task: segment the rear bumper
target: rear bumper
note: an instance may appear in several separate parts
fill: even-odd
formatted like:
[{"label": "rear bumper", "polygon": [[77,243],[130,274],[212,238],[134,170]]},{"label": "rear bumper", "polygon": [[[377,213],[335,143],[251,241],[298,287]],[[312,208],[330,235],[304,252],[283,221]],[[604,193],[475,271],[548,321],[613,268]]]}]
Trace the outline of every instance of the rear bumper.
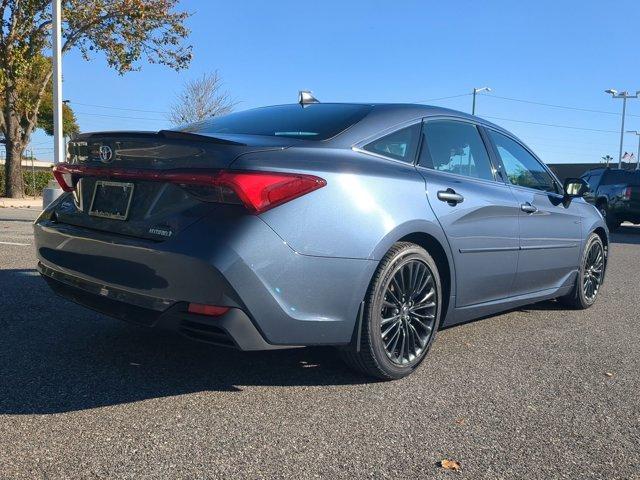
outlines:
[{"label": "rear bumper", "polygon": [[[55,291],[72,300],[112,316],[154,327],[177,329],[192,338],[224,344],[198,330],[222,329],[232,345],[245,350],[267,349],[285,346],[318,345],[342,345],[350,342],[357,316],[358,309],[376,265],[375,261],[365,260],[304,256],[292,251],[258,216],[229,217],[203,217],[168,241],[157,242],[101,232],[55,222],[45,211],[34,227],[39,269]],[[230,312],[218,318],[186,313],[187,303],[195,303],[231,307]]]},{"label": "rear bumper", "polygon": [[611,210],[619,220],[624,221],[630,221],[633,223],[638,223],[640,220],[640,201],[632,200],[630,201],[618,201],[610,205]]},{"label": "rear bumper", "polygon": [[88,308],[132,323],[149,327],[155,327],[178,332],[189,338],[217,345],[236,348],[243,350],[267,350],[285,348],[267,343],[250,319],[241,309],[231,308],[226,314],[216,317],[195,314],[188,312],[188,302],[173,302],[135,294],[112,288],[107,289],[103,285],[80,279],[45,266],[39,262],[38,270],[54,292],[63,297]]}]

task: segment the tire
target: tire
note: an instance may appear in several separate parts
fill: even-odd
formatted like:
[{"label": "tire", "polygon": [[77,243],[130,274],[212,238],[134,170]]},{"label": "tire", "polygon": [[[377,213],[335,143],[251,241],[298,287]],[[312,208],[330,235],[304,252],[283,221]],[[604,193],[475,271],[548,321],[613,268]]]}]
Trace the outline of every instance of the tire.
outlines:
[{"label": "tire", "polygon": [[608,228],[611,232],[615,231],[621,224],[616,217],[616,216],[608,207],[608,203],[603,202],[598,205],[598,209],[606,223]]},{"label": "tire", "polygon": [[[574,286],[571,292],[567,295],[558,299],[561,303],[570,308],[579,310],[591,307],[596,301],[604,276],[606,257],[603,242],[597,233],[591,233],[587,240]],[[594,251],[599,251],[601,256],[598,267],[594,269],[591,265],[598,259],[592,255]],[[591,279],[590,290],[587,287]]]},{"label": "tire", "polygon": [[[353,347],[342,351],[343,358],[349,366],[369,376],[384,380],[399,379],[412,373],[424,359],[435,337],[440,320],[442,291],[439,273],[433,258],[420,246],[406,242],[397,242],[386,254],[381,261],[371,282],[365,298],[361,330],[360,351]],[[383,326],[387,335],[383,338]]]}]

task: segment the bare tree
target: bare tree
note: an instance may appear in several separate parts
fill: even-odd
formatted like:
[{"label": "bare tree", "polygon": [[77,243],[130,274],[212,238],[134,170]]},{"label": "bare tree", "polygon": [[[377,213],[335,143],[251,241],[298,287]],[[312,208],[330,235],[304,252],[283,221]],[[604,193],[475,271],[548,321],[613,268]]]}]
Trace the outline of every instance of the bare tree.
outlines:
[{"label": "bare tree", "polygon": [[228,91],[224,90],[222,80],[217,71],[214,71],[199,78],[187,81],[184,85],[182,92],[177,95],[174,103],[168,115],[168,119],[175,125],[183,125],[189,123],[201,121],[209,118],[226,114],[232,111],[236,103],[230,96]]}]

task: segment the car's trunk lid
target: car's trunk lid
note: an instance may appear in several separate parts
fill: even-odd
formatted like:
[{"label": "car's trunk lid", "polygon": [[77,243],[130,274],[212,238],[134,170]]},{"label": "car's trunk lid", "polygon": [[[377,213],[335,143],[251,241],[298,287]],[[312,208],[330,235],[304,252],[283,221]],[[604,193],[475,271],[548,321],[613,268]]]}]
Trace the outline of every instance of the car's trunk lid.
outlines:
[{"label": "car's trunk lid", "polygon": [[[203,202],[176,183],[162,181],[162,173],[170,171],[215,171],[228,168],[237,157],[245,153],[285,148],[296,140],[240,135],[215,137],[172,131],[154,132],[110,132],[79,135],[69,144],[68,161],[71,165],[81,167],[91,172],[76,179],[74,197],[61,202],[54,213],[58,221],[67,224],[125,235],[162,241],[172,237],[189,225],[206,215],[213,214],[219,209],[237,209],[238,214],[244,214],[242,206]],[[125,219],[108,218],[95,215],[96,185],[100,182],[113,182],[131,185],[131,199]],[[151,172],[159,174],[157,179],[118,180],[117,174],[123,171]]]}]

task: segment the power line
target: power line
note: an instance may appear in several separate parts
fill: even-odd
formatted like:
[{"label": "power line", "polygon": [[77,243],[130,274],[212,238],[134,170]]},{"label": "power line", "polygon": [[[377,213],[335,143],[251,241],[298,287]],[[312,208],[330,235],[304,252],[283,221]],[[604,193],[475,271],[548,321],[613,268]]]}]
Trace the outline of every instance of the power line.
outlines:
[{"label": "power line", "polygon": [[[620,112],[607,111],[564,105],[548,103],[518,98],[501,96],[500,95],[490,94],[491,95],[484,95],[489,98],[496,98],[504,100],[536,105],[564,109],[587,112],[621,116]],[[462,94],[418,101],[415,103],[422,103],[426,102],[472,95],[472,93]],[[627,116],[640,117],[640,115],[627,114],[629,115]]]},{"label": "power line", "polygon": [[588,146],[599,147],[610,146],[611,142],[606,140],[602,140],[601,142],[592,142],[581,140],[570,140],[565,137],[563,138],[557,138],[545,136],[533,135],[527,135],[527,138],[541,140],[545,141],[558,142],[562,144],[573,145],[579,144],[583,146]]},{"label": "power line", "polygon": [[79,102],[71,101],[68,103],[84,106],[109,109],[140,112],[149,113],[153,113],[168,114],[169,112],[153,110],[136,109],[134,108],[120,107],[101,105],[81,103]]},{"label": "power line", "polygon": [[511,97],[507,97],[491,94],[493,95],[488,95],[488,97],[523,103],[556,108],[579,111],[585,112],[605,114],[619,116],[622,114],[617,112],[598,110],[556,104],[552,104],[541,102],[535,101],[516,98]]},{"label": "power line", "polygon": [[[619,113],[575,107],[553,104],[509,97],[505,97],[492,94],[483,96],[490,98],[494,97],[506,100],[519,102],[543,106],[589,112],[616,115],[620,115]],[[570,129],[595,132],[608,133],[617,133],[617,131],[610,130],[596,129],[566,125],[552,124],[505,118],[485,115],[483,117],[506,121],[536,125]],[[463,97],[473,95],[470,93],[464,93],[466,94],[461,94],[429,99],[416,102],[417,103],[423,103],[433,101]]]},{"label": "power line", "polygon": [[127,116],[115,115],[103,114],[88,112],[84,112],[76,111],[75,114],[82,115],[96,116],[101,117],[116,118],[127,119],[144,120],[160,122],[166,122],[166,119],[153,118],[147,117],[137,117]]},{"label": "power line", "polygon": [[555,124],[550,124],[538,122],[527,121],[493,116],[484,115],[484,117],[489,118],[505,121],[528,124],[552,127],[587,131],[605,133],[618,133],[617,131],[611,130],[596,129],[581,127],[565,125]]},{"label": "power line", "polygon": [[416,101],[413,103],[424,103],[434,101],[456,98],[473,95],[471,94],[473,93],[466,93],[462,94],[448,96],[428,99]]}]

